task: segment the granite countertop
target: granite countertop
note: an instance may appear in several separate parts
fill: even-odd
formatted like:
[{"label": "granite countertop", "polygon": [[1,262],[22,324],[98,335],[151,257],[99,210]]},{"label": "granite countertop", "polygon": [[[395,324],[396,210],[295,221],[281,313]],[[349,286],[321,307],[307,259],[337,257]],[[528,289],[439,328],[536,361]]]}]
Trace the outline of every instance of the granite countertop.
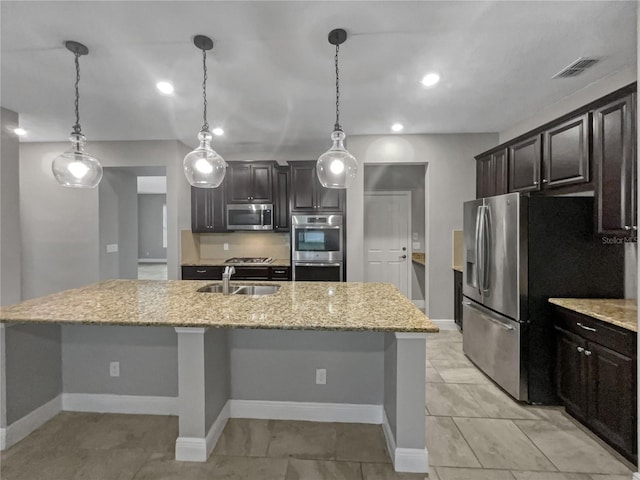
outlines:
[{"label": "granite countertop", "polygon": [[636,332],[638,331],[637,299],[598,299],[576,298],[550,298],[549,302],[584,315]]},{"label": "granite countertop", "polygon": [[183,266],[225,266],[229,265],[234,266],[251,266],[260,267],[264,266],[273,267],[286,267],[290,266],[291,262],[288,258],[284,259],[274,259],[274,261],[270,263],[266,264],[246,263],[247,264],[239,263],[225,263],[228,258],[210,259],[202,259],[197,262],[187,262],[180,264]]},{"label": "granite countertop", "polygon": [[[386,283],[324,282],[241,282],[256,285],[281,285],[280,291],[272,295],[253,297],[196,292],[202,286],[220,282],[167,280],[111,280],[26,301],[17,304],[0,308],[0,322],[105,324],[122,325],[189,327],[277,329],[367,331],[413,332],[437,332],[438,328],[394,286]],[[241,284],[231,281],[231,286]]]},{"label": "granite countertop", "polygon": [[459,265],[454,265],[453,264],[452,269],[459,272],[463,272],[463,267]]},{"label": "granite countertop", "polygon": [[426,266],[426,256],[424,252],[413,252],[412,255],[412,260],[413,262],[421,265]]}]

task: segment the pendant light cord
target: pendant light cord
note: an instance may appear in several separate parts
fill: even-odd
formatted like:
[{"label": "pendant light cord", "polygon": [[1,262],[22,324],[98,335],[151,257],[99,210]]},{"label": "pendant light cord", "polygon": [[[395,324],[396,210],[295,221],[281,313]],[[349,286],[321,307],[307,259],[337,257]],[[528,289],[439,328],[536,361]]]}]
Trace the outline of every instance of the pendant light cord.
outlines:
[{"label": "pendant light cord", "polygon": [[79,60],[80,54],[75,52],[76,83],[75,81],[75,110],[76,122],[73,126],[73,134],[81,134],[81,130],[79,114],[79,91],[80,71]]},{"label": "pendant light cord", "polygon": [[340,124],[339,117],[340,113],[339,106],[339,99],[340,95],[339,86],[339,44],[336,44],[335,62],[336,80],[336,121],[334,127],[334,131],[342,131]]},{"label": "pendant light cord", "polygon": [[206,51],[207,50],[203,49],[203,70],[204,74],[202,88],[203,86],[203,122],[202,131],[209,131],[209,125],[207,119],[207,105],[206,88],[206,84],[208,76],[207,75],[206,55]]}]

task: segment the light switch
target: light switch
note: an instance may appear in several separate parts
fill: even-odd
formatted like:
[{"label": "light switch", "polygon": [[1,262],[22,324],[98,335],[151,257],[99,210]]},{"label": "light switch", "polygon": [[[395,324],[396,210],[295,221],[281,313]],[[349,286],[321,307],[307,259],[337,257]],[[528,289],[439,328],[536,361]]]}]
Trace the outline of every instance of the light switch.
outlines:
[{"label": "light switch", "polygon": [[417,240],[419,239],[419,235],[418,232],[413,232],[412,235],[412,240],[416,241]]},{"label": "light switch", "polygon": [[114,253],[118,252],[118,244],[107,244],[106,247],[106,253]]},{"label": "light switch", "polygon": [[421,243],[419,242],[413,242],[412,245],[412,249],[415,250],[420,250],[421,246]]}]

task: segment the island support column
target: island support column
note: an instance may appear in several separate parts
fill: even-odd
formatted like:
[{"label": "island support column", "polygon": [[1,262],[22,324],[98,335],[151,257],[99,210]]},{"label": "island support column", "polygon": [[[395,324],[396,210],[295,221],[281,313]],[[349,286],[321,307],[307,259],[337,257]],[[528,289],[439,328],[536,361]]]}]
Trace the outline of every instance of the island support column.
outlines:
[{"label": "island support column", "polygon": [[425,393],[426,333],[386,333],[385,338],[384,383],[384,412],[383,427],[388,447],[396,472],[428,473],[428,454],[425,441]]}]

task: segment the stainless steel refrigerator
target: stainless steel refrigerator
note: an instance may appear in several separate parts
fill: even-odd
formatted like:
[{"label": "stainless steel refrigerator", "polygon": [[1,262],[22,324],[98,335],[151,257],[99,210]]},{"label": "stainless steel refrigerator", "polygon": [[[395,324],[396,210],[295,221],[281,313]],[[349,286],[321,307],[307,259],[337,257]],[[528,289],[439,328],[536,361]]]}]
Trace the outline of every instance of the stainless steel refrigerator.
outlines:
[{"label": "stainless steel refrigerator", "polygon": [[463,349],[467,357],[506,391],[518,400],[539,404],[558,404],[554,384],[554,336],[552,310],[547,300],[551,297],[577,297],[622,298],[624,291],[624,249],[622,245],[607,244],[593,234],[593,197],[562,197],[528,196],[512,193],[464,203],[463,342]]}]

